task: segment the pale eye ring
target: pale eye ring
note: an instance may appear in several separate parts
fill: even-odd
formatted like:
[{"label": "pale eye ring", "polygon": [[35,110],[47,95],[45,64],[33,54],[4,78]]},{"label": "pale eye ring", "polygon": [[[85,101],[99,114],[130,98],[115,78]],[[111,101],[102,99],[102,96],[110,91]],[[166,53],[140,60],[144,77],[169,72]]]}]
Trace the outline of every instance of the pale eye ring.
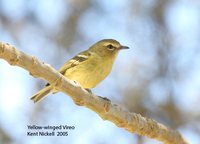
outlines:
[{"label": "pale eye ring", "polygon": [[110,44],[106,46],[108,47],[107,48],[110,50],[114,50],[116,48],[112,45]]}]

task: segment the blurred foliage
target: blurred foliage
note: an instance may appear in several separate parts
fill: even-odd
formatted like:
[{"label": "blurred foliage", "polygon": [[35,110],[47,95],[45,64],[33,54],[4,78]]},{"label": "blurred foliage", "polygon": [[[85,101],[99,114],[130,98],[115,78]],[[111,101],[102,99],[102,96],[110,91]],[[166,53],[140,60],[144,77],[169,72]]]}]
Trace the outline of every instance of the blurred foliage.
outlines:
[{"label": "blurred foliage", "polygon": [[0,144],[10,144],[11,143],[11,139],[9,135],[7,133],[6,134],[4,130],[0,128]]}]

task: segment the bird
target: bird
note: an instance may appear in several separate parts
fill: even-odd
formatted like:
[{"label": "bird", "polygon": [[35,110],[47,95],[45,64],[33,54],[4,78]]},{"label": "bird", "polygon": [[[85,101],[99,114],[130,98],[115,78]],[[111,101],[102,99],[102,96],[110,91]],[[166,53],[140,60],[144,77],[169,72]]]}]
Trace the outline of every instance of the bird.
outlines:
[{"label": "bird", "polygon": [[[95,87],[108,76],[112,69],[115,60],[120,50],[125,49],[130,49],[128,48],[130,47],[121,45],[117,40],[111,39],[104,39],[97,42],[91,46],[86,50],[78,54],[71,59],[66,62],[59,70],[60,73],[69,79],[79,83],[81,87],[86,88],[84,89],[89,90]],[[34,95],[31,98],[34,102],[35,103],[40,101],[46,96],[50,93],[55,93],[57,92],[53,86],[54,85],[52,85],[48,83],[44,88],[39,91]]]}]

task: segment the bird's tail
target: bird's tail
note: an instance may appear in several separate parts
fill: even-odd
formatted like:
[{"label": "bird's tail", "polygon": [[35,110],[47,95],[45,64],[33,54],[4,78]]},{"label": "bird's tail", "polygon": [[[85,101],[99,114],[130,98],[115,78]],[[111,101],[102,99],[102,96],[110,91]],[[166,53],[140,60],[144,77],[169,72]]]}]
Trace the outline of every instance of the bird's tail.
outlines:
[{"label": "bird's tail", "polygon": [[46,87],[42,89],[33,96],[32,95],[31,100],[35,101],[33,102],[35,103],[39,101],[45,97],[46,95],[47,97],[47,94],[51,92],[52,87],[49,85],[50,86],[46,86]]}]

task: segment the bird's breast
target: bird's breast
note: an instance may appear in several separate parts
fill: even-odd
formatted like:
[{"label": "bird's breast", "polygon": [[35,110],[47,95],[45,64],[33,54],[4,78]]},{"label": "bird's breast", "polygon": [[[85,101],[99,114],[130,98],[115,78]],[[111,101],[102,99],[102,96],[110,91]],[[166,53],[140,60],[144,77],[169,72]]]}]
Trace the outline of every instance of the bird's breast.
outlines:
[{"label": "bird's breast", "polygon": [[107,76],[110,72],[112,68],[113,63],[114,62],[109,59],[103,59],[95,57],[95,58],[92,59],[92,58],[88,61],[81,63],[83,64],[78,65],[75,67],[66,71],[65,76],[72,80],[76,81],[76,82],[80,83],[80,85],[84,88],[92,88],[94,87],[107,77]]}]

